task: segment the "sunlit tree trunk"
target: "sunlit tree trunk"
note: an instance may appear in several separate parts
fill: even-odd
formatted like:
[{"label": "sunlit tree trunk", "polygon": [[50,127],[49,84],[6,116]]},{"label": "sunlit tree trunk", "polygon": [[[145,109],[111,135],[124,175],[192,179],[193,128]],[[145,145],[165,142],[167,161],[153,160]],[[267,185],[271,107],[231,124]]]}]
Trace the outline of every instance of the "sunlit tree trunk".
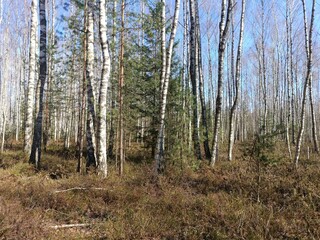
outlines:
[{"label": "sunlit tree trunk", "polygon": [[246,1],[242,0],[242,10],[241,14],[240,27],[239,40],[237,54],[236,64],[235,83],[235,90],[236,88],[235,95],[233,105],[232,105],[230,113],[229,132],[229,138],[228,159],[231,161],[233,158],[232,154],[235,137],[235,118],[238,106],[239,99],[240,83],[241,67],[242,49],[243,39],[244,25],[245,5]]},{"label": "sunlit tree trunk", "polygon": [[314,108],[313,94],[312,87],[312,77],[311,75],[308,86],[309,94],[310,109],[311,113],[312,129],[312,135],[314,147],[314,151],[317,153],[319,153],[319,146],[318,142],[317,131],[316,118]]},{"label": "sunlit tree trunk", "polygon": [[35,165],[38,170],[40,168],[41,154],[41,144],[42,134],[43,128],[42,130],[43,108],[44,88],[46,80],[47,70],[47,31],[46,8],[46,0],[39,0],[40,20],[40,55],[39,59],[40,63],[39,79],[40,81],[39,104],[39,109],[34,128],[34,133],[31,152],[29,162]]},{"label": "sunlit tree trunk", "polygon": [[198,63],[199,65],[198,56],[199,58],[198,52],[199,50],[198,45],[196,19],[196,0],[189,0],[190,22],[190,36],[189,34],[190,42],[190,78],[192,86],[193,112],[193,133],[194,151],[197,158],[201,159],[200,136],[199,128],[200,130],[199,119],[198,115],[199,113],[198,107],[199,91],[199,68]]},{"label": "sunlit tree trunk", "polygon": [[117,19],[117,0],[113,0],[113,8],[112,29],[112,43],[111,47],[112,55],[112,66],[111,68],[113,69],[111,86],[111,92],[110,96],[111,100],[110,123],[109,140],[108,147],[108,156],[113,158],[114,152],[115,129],[115,113],[114,115],[116,96],[116,85],[115,87],[117,60],[116,49],[117,35],[116,37]]},{"label": "sunlit tree trunk", "polygon": [[2,126],[2,130],[1,145],[1,152],[5,151],[4,150],[5,138],[6,130],[7,120],[7,116],[5,111],[5,107],[3,110],[2,116],[3,115],[2,121],[3,119]]},{"label": "sunlit tree trunk", "polygon": [[119,73],[119,83],[118,87],[119,93],[118,97],[119,99],[119,120],[118,133],[119,141],[118,145],[119,149],[119,162],[120,160],[119,169],[119,174],[121,175],[123,174],[123,170],[125,158],[124,149],[124,127],[123,106],[123,102],[124,98],[123,94],[124,86],[124,34],[125,28],[124,30],[125,12],[125,0],[122,0],[121,5],[121,27],[120,42],[119,63],[120,72]]},{"label": "sunlit tree trunk", "polygon": [[[81,81],[79,81],[79,92],[80,100],[79,104],[80,108],[79,117],[78,133],[77,142],[77,156],[78,160],[77,167],[77,172],[83,172],[82,166],[84,165],[83,156],[83,149],[84,141],[83,139],[84,135],[86,104],[86,79],[87,57],[87,39],[86,35],[83,38],[83,47],[82,45],[83,53],[83,65],[82,80],[82,84],[81,83]],[[83,27],[85,35],[87,31],[87,0],[85,0],[84,7],[84,25]],[[81,84],[82,88],[80,86]]]},{"label": "sunlit tree trunk", "polygon": [[32,140],[33,118],[34,107],[35,101],[34,102],[35,96],[35,92],[36,58],[36,44],[37,18],[37,7],[38,5],[37,0],[32,0],[31,7],[31,25],[30,34],[29,67],[28,89],[26,109],[26,117],[25,130],[24,137],[25,135],[24,144],[24,150],[26,154],[30,154],[31,152]]},{"label": "sunlit tree trunk", "polygon": [[219,134],[221,122],[222,102],[223,92],[224,70],[225,51],[226,45],[227,36],[230,23],[230,18],[231,12],[233,8],[233,0],[228,0],[228,7],[226,10],[226,0],[222,0],[221,9],[221,16],[219,30],[220,30],[219,37],[218,61],[218,82],[216,102],[215,121],[214,126],[213,143],[213,147],[211,161],[211,166],[214,166],[215,162],[216,162],[218,149]]},{"label": "sunlit tree trunk", "polygon": [[265,38],[266,33],[265,26],[265,4],[264,0],[260,0],[261,2],[261,19],[262,23],[261,36],[261,63],[260,70],[262,82],[262,86],[263,104],[263,124],[261,128],[261,132],[262,134],[266,134],[268,129],[268,125],[267,118],[268,114],[267,95],[267,84],[266,55],[265,42],[266,42]]},{"label": "sunlit tree trunk", "polygon": [[164,170],[165,165],[164,158],[164,135],[165,119],[167,99],[168,90],[171,71],[171,64],[172,56],[174,41],[177,29],[177,27],[179,16],[180,0],[176,0],[175,3],[175,7],[173,20],[171,28],[171,33],[169,41],[169,44],[166,56],[166,70],[165,79],[160,81],[162,82],[163,80],[163,91],[161,95],[162,97],[160,104],[160,125],[158,130],[158,134],[157,141],[155,157],[156,165],[156,169],[157,173],[162,173]]},{"label": "sunlit tree trunk", "polygon": [[100,40],[102,51],[103,62],[101,78],[100,91],[99,97],[98,126],[97,136],[98,138],[98,166],[99,172],[103,177],[107,176],[107,133],[107,95],[109,82],[111,63],[108,44],[107,39],[106,16],[106,11],[105,0],[100,0],[99,28]]},{"label": "sunlit tree trunk", "polygon": [[55,28],[54,30],[55,24],[55,0],[52,0],[51,5],[51,11],[49,15],[51,19],[51,26],[49,38],[49,42],[48,71],[47,95],[46,99],[45,108],[45,123],[43,135],[43,139],[44,151],[46,151],[47,146],[50,136],[51,125],[52,107],[51,108],[52,102],[52,85],[54,74],[54,58],[55,36]]},{"label": "sunlit tree trunk", "polygon": [[[162,65],[160,83],[160,92],[162,95],[163,91],[165,78],[166,72],[166,0],[161,0],[161,49]],[[162,97],[160,94],[160,98]]]},{"label": "sunlit tree trunk", "polygon": [[288,4],[288,0],[286,2],[286,40],[287,44],[286,49],[286,69],[287,89],[287,96],[288,102],[287,106],[288,106],[286,122],[286,139],[288,151],[290,159],[292,158],[291,146],[290,137],[290,121],[292,116],[293,108],[292,110],[291,99],[291,93],[290,89],[292,86],[293,77],[291,74],[292,72],[290,68],[292,66],[290,62],[291,58],[290,57],[290,33],[289,35],[290,29],[290,13]]},{"label": "sunlit tree trunk", "polygon": [[93,2],[89,1],[88,3],[87,16],[87,64],[86,71],[87,93],[87,150],[88,154],[87,159],[87,167],[92,166],[97,166],[96,161],[96,121],[95,102],[93,90],[94,68],[94,30],[93,7]]},{"label": "sunlit tree trunk", "polygon": [[204,136],[203,145],[206,159],[210,160],[211,156],[209,145],[209,135],[208,131],[207,114],[207,109],[205,101],[204,86],[204,80],[202,62],[202,55],[201,32],[200,27],[199,10],[198,1],[196,0],[195,2],[196,34],[197,44],[198,64],[198,68],[197,70],[199,78],[199,96],[201,107],[201,115],[203,131],[203,138]]},{"label": "sunlit tree trunk", "polygon": [[315,0],[312,1],[312,7],[310,25],[310,30],[308,31],[307,13],[306,11],[305,0],[302,0],[303,6],[304,23],[305,37],[305,44],[307,56],[307,65],[305,83],[304,82],[302,101],[301,111],[300,126],[298,137],[296,145],[295,161],[295,165],[297,168],[298,164],[300,155],[302,138],[304,132],[305,118],[305,114],[307,95],[308,88],[312,78],[312,69],[313,47],[313,34],[315,7]]}]

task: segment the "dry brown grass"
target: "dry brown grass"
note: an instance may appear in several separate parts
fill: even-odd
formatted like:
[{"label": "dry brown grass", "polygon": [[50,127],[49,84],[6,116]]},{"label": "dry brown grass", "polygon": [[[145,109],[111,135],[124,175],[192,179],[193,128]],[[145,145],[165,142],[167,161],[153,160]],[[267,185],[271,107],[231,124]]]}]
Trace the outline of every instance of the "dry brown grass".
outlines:
[{"label": "dry brown grass", "polygon": [[[166,175],[156,177],[150,159],[137,163],[138,156],[134,156],[134,162],[127,162],[124,176],[120,178],[111,164],[110,176],[103,180],[92,174],[84,176],[73,173],[77,162],[71,158],[67,160],[52,149],[48,154],[44,154],[43,170],[37,173],[27,163],[21,152],[16,150],[8,151],[0,156],[0,239],[320,239],[320,165],[315,155],[310,161],[302,159],[301,166],[298,171],[292,170],[290,162],[284,158],[275,165],[265,166],[261,174],[260,193],[260,202],[257,202],[257,188],[255,164],[248,158],[241,157],[241,151],[237,150],[237,160],[233,162],[220,161],[213,170],[205,163],[201,163],[196,170],[188,165],[168,166]],[[91,226],[77,228],[51,229],[51,225],[87,223]],[[75,188],[65,192],[55,192],[59,190]]]}]

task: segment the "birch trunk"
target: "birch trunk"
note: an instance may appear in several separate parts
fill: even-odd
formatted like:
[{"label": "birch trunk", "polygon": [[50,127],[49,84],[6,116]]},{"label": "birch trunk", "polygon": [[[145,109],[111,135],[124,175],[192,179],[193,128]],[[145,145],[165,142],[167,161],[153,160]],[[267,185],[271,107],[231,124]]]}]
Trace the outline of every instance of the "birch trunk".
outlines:
[{"label": "birch trunk", "polygon": [[182,101],[183,109],[183,143],[186,147],[188,143],[188,125],[187,121],[189,121],[187,118],[187,112],[189,107],[187,105],[189,91],[188,64],[189,60],[188,59],[188,11],[188,0],[183,0],[183,21],[184,25],[183,36],[183,66],[182,83],[182,87],[183,97]]},{"label": "birch trunk", "polygon": [[161,50],[162,62],[162,66],[160,82],[160,100],[161,102],[163,92],[165,79],[166,75],[166,2],[165,0],[161,0],[161,5],[162,3],[161,10]]},{"label": "birch trunk", "polygon": [[220,129],[221,120],[222,102],[223,92],[224,70],[225,51],[226,45],[227,36],[230,23],[230,17],[233,5],[233,0],[228,0],[228,8],[226,12],[226,0],[222,0],[221,12],[220,27],[219,25],[220,31],[219,41],[218,60],[218,82],[216,102],[215,121],[214,128],[213,143],[213,147],[211,161],[211,166],[214,166],[217,158],[218,152],[219,133]]},{"label": "birch trunk", "polygon": [[316,118],[314,108],[313,96],[312,89],[312,75],[311,75],[308,86],[309,94],[309,99],[311,115],[312,125],[312,135],[314,147],[314,151],[317,153],[319,153],[319,148],[317,134]]},{"label": "birch trunk", "polygon": [[121,5],[121,27],[120,44],[119,61],[120,65],[119,80],[119,111],[119,124],[118,128],[119,134],[118,132],[119,140],[119,162],[120,160],[119,169],[119,174],[121,175],[123,174],[124,160],[125,162],[124,151],[124,126],[123,121],[124,123],[123,112],[123,100],[124,78],[124,34],[125,28],[124,30],[125,4],[125,0],[122,0]]},{"label": "birch trunk", "polygon": [[292,142],[292,144],[296,144],[295,129],[295,105],[294,78],[294,71],[293,52],[293,48],[292,29],[292,19],[291,8],[289,8],[289,13],[288,11],[289,17],[289,49],[290,63],[290,67],[291,85],[291,116],[291,130],[292,138],[291,136]]},{"label": "birch trunk", "polygon": [[292,159],[291,145],[290,138],[290,122],[293,110],[291,107],[291,94],[290,87],[292,87],[293,76],[291,74],[292,71],[290,69],[291,65],[290,60],[291,60],[290,55],[290,33],[289,35],[290,29],[290,20],[289,22],[290,17],[290,13],[288,5],[288,0],[286,2],[286,32],[287,36],[286,37],[287,42],[286,55],[287,53],[286,59],[287,63],[286,64],[286,68],[287,88],[288,105],[286,124],[286,139],[288,151],[290,159]]},{"label": "birch trunk", "polygon": [[205,101],[204,86],[204,79],[202,69],[202,53],[201,48],[202,50],[201,43],[201,33],[199,15],[199,10],[198,1],[196,0],[195,5],[196,26],[196,30],[198,55],[198,68],[197,70],[199,78],[199,93],[201,108],[201,116],[203,131],[204,138],[203,145],[205,153],[205,157],[209,160],[211,156],[209,145],[209,136],[208,132],[207,115],[207,109]]},{"label": "birch trunk", "polygon": [[107,41],[106,15],[106,7],[105,0],[100,0],[100,11],[99,18],[100,26],[99,28],[100,40],[102,51],[103,62],[101,78],[100,92],[99,97],[98,126],[98,130],[97,134],[98,138],[98,168],[100,173],[103,177],[107,176],[107,140],[106,132],[107,122],[107,94],[109,82],[111,62],[110,58],[108,42]]},{"label": "birch trunk", "polygon": [[263,97],[263,102],[264,106],[263,111],[263,119],[262,134],[266,134],[268,129],[268,125],[267,118],[268,114],[267,97],[267,88],[266,63],[265,54],[266,56],[265,45],[265,17],[264,13],[265,9],[264,4],[264,0],[261,0],[261,7],[262,11],[261,15],[262,21],[262,25],[261,44],[261,52],[262,50],[261,62],[262,66],[260,67],[262,68],[261,71],[262,76],[261,77],[263,81],[262,83]]},{"label": "birch trunk", "polygon": [[198,63],[199,65],[198,57],[198,53],[197,40],[196,13],[196,4],[195,0],[190,0],[190,8],[189,6],[190,12],[190,67],[190,77],[192,85],[193,113],[193,136],[194,148],[195,154],[198,159],[201,159],[200,136],[199,130],[200,126],[199,127],[198,112],[199,87],[199,78]]},{"label": "birch trunk", "polygon": [[166,111],[167,97],[169,82],[171,70],[171,63],[174,41],[176,33],[178,20],[179,16],[180,0],[176,0],[175,3],[175,8],[173,20],[172,24],[168,50],[166,55],[166,71],[165,78],[166,79],[160,80],[164,82],[161,102],[160,115],[160,123],[157,141],[155,157],[156,165],[156,169],[157,173],[163,173],[164,169],[164,137],[165,117]]},{"label": "birch trunk", "polygon": [[55,58],[54,58],[55,36],[55,4],[55,0],[51,0],[51,13],[49,14],[51,22],[50,30],[49,43],[49,50],[50,48],[48,59],[48,77],[47,90],[47,94],[45,108],[45,125],[44,129],[43,138],[44,151],[46,151],[47,146],[48,142],[51,137],[50,135],[51,128],[51,124],[52,108],[50,107],[52,103],[52,85],[54,74],[54,62]]},{"label": "birch trunk", "polygon": [[1,152],[5,151],[4,150],[5,139],[6,127],[7,118],[5,110],[5,107],[3,110],[3,118],[2,129],[2,133],[1,148]]},{"label": "birch trunk", "polygon": [[46,0],[39,0],[40,20],[40,60],[40,66],[39,79],[40,83],[39,102],[39,109],[35,124],[34,130],[34,134],[31,152],[29,162],[35,165],[38,170],[40,168],[41,152],[42,126],[43,110],[44,86],[46,81],[47,69],[47,32],[46,9]]},{"label": "birch trunk", "polygon": [[88,9],[87,25],[88,23],[87,32],[87,65],[86,70],[87,92],[87,150],[88,154],[87,161],[87,167],[92,166],[97,166],[96,159],[96,121],[95,102],[92,84],[94,77],[94,31],[93,8],[93,2],[88,2]]},{"label": "birch trunk", "polygon": [[31,6],[31,20],[30,39],[29,62],[29,68],[28,89],[26,109],[26,118],[24,138],[24,149],[25,153],[29,155],[31,152],[32,140],[33,118],[34,107],[35,101],[34,102],[35,96],[35,85],[36,63],[36,42],[37,18],[37,7],[38,5],[37,0],[33,0]]},{"label": "birch trunk", "polygon": [[239,40],[237,52],[236,66],[235,81],[235,95],[233,104],[230,113],[229,139],[228,158],[231,162],[233,158],[232,154],[235,137],[235,118],[238,106],[239,98],[240,79],[241,69],[242,48],[243,40],[244,25],[245,5],[246,1],[242,0],[242,10],[241,14],[240,27]]},{"label": "birch trunk", "polygon": [[[115,105],[115,100],[116,102],[115,95],[115,83],[116,82],[112,81],[111,86],[111,94],[110,98],[111,98],[110,125],[109,138],[108,153],[108,157],[113,157],[113,153],[115,136],[115,123],[114,125],[115,120],[114,111],[116,106]],[[113,0],[113,9],[112,30],[112,43],[111,47],[112,55],[112,64],[111,68],[113,69],[112,80],[117,78],[116,77],[116,73],[115,75],[117,63],[116,50],[116,45],[117,39],[116,35],[117,21],[116,15],[117,7],[117,0]]]},{"label": "birch trunk", "polygon": [[308,85],[310,84],[312,76],[312,68],[313,48],[312,44],[313,44],[312,40],[313,36],[314,16],[315,12],[315,0],[312,1],[312,7],[311,16],[310,29],[308,33],[308,30],[307,15],[305,3],[305,0],[302,0],[303,6],[304,21],[305,39],[305,44],[307,56],[307,68],[305,81],[303,90],[302,103],[301,110],[300,127],[298,135],[298,137],[296,145],[295,162],[295,166],[298,167],[299,158],[300,156],[302,137],[303,137],[305,121],[305,112],[307,96]]},{"label": "birch trunk", "polygon": [[[82,166],[84,165],[83,162],[83,147],[84,143],[83,139],[84,133],[85,124],[86,94],[86,79],[87,57],[87,39],[86,35],[83,39],[83,63],[82,84],[82,91],[79,86],[79,96],[81,96],[81,102],[79,102],[80,107],[81,107],[79,115],[78,135],[77,148],[78,153],[77,154],[78,159],[77,168],[77,172],[81,173],[83,171]],[[84,9],[84,31],[86,34],[87,30],[87,0],[85,0]],[[81,84],[80,82],[79,85]]]}]

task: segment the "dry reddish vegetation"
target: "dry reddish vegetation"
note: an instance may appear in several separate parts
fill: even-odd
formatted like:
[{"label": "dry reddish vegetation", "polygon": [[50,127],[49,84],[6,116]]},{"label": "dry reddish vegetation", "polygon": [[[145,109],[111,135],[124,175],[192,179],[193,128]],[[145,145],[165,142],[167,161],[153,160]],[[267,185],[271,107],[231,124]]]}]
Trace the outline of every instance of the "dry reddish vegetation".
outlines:
[{"label": "dry reddish vegetation", "polygon": [[[93,174],[82,176],[74,173],[76,163],[71,154],[66,158],[52,149],[44,157],[43,170],[37,173],[27,163],[21,152],[14,150],[7,151],[0,156],[0,239],[320,239],[320,165],[315,155],[313,160],[302,160],[300,168],[296,171],[292,169],[288,159],[282,158],[276,163],[262,167],[260,188],[257,183],[257,174],[255,161],[238,153],[237,161],[231,163],[220,160],[215,169],[209,168],[206,163],[188,162],[189,168],[186,163],[169,166],[165,175],[158,178],[154,175],[153,164],[145,160],[141,162],[136,154],[133,158],[135,162],[127,162],[124,176],[120,179],[111,165],[109,179],[101,180]],[[55,225],[87,223],[86,227],[55,229],[51,227]],[[258,191],[260,202],[257,201]],[[66,189],[70,191],[58,192]]]}]

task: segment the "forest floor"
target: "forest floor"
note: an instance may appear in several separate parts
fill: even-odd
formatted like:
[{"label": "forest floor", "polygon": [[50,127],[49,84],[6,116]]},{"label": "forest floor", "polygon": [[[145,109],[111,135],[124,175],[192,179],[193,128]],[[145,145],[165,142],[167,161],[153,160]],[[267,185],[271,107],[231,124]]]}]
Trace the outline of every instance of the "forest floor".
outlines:
[{"label": "forest floor", "polygon": [[[157,177],[154,172],[154,165],[143,150],[137,148],[129,152],[124,175],[119,177],[112,162],[109,170],[110,174],[107,179],[102,179],[94,174],[80,175],[75,173],[76,161],[72,151],[61,151],[52,145],[43,156],[42,171],[35,172],[19,149],[14,146],[0,155],[0,239],[60,239],[237,239],[320,239],[320,162],[316,156],[311,156],[310,161],[302,157],[300,166],[297,170],[293,169],[290,160],[282,156],[286,152],[280,149],[277,160],[267,165],[260,165],[260,174],[258,174],[256,161],[242,154],[240,150],[236,150],[236,161],[228,162],[223,157],[217,163],[214,169],[210,168],[207,163],[176,161],[176,165],[170,164],[164,176]],[[71,224],[85,224],[71,227]]]}]

